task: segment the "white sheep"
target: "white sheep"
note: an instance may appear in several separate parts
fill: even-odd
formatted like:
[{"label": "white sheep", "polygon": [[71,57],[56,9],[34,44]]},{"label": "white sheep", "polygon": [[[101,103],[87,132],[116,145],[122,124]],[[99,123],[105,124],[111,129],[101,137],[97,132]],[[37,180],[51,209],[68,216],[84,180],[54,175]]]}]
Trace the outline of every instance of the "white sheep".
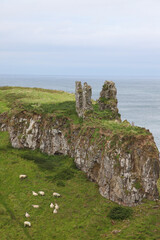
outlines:
[{"label": "white sheep", "polygon": [[34,191],[32,191],[33,196],[39,196],[37,195],[39,194]]},{"label": "white sheep", "polygon": [[54,208],[53,213],[56,214],[57,212],[56,208],[55,210]]},{"label": "white sheep", "polygon": [[39,208],[39,205],[32,205],[33,208]]},{"label": "white sheep", "polygon": [[20,179],[24,179],[27,178],[27,175],[22,174],[20,175],[19,176]]},{"label": "white sheep", "polygon": [[62,196],[58,193],[54,192],[53,195],[54,196],[59,197]]},{"label": "white sheep", "polygon": [[39,191],[39,193],[38,191],[39,195],[44,196],[45,195],[44,191]]},{"label": "white sheep", "polygon": [[27,227],[25,226],[31,227],[31,223],[29,221],[25,221],[24,223],[24,227]]},{"label": "white sheep", "polygon": [[58,210],[59,208],[58,204],[56,202],[55,204],[55,209]]},{"label": "white sheep", "polygon": [[54,206],[54,204],[52,202],[50,205],[50,208],[53,208]]},{"label": "white sheep", "polygon": [[26,212],[25,214],[25,218],[26,216],[27,218],[31,216]]}]

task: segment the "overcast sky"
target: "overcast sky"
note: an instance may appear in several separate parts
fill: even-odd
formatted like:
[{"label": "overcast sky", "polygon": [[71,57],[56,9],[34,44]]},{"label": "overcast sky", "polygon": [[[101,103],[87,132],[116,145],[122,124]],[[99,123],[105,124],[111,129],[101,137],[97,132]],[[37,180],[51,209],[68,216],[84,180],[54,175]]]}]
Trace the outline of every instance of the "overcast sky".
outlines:
[{"label": "overcast sky", "polygon": [[33,74],[80,75],[130,75],[132,76],[139,75],[160,76],[160,0],[0,0],[0,74]]}]

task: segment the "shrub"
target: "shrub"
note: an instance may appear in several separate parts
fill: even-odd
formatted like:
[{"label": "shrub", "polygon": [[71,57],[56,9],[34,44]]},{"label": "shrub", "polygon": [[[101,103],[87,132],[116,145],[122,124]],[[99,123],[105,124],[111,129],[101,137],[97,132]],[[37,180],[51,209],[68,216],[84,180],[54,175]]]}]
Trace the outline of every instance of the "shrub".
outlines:
[{"label": "shrub", "polygon": [[131,208],[124,207],[118,206],[117,207],[113,207],[110,211],[108,216],[112,219],[117,220],[115,219],[119,220],[123,220],[130,217],[132,215],[133,211]]}]

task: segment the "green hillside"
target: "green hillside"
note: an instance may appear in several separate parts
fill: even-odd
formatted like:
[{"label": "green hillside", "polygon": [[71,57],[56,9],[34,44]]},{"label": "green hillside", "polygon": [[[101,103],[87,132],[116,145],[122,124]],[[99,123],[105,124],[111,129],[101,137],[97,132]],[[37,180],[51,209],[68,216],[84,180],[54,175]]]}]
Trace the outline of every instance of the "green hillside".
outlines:
[{"label": "green hillside", "polygon": [[[130,219],[124,220],[111,220],[108,216],[109,212],[116,204],[102,197],[99,193],[97,185],[87,179],[84,173],[75,168],[72,158],[61,156],[48,156],[37,151],[13,149],[10,145],[7,132],[1,132],[0,135],[0,222],[0,240],[20,240],[24,239],[43,240],[50,240],[54,239],[61,240],[86,240],[116,239],[120,240],[129,239],[139,239],[156,240],[160,239],[160,203],[146,201],[148,202],[133,208],[133,215]],[[24,216],[26,210],[31,216],[29,220],[32,224],[31,228],[24,228],[23,223],[26,219]],[[61,206],[57,214],[53,214],[49,206],[51,202],[56,202]],[[33,196],[31,192],[40,190],[45,191],[45,196]],[[53,192],[61,193],[62,197],[55,199],[52,195]],[[19,174],[25,174],[29,177],[23,180],[19,180]],[[40,204],[40,209],[34,209],[31,204]],[[121,230],[121,232],[116,234],[113,233],[114,230]]]}]

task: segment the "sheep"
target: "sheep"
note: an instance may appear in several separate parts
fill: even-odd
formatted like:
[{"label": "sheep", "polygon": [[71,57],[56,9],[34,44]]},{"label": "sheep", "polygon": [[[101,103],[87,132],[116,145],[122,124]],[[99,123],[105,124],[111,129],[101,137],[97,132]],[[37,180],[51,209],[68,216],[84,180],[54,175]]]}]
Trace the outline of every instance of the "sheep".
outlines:
[{"label": "sheep", "polygon": [[50,205],[50,208],[53,208],[54,206],[54,204],[52,202]]},{"label": "sheep", "polygon": [[32,205],[33,208],[39,208],[39,205]]},{"label": "sheep", "polygon": [[44,191],[39,191],[39,193],[38,191],[39,195],[44,196],[45,195]]},{"label": "sheep", "polygon": [[20,179],[24,179],[27,178],[27,175],[22,174],[20,175],[19,176]]},{"label": "sheep", "polygon": [[54,208],[53,213],[56,214],[57,212],[56,208],[55,210]]},{"label": "sheep", "polygon": [[58,210],[59,208],[58,204],[56,202],[55,204],[55,209]]},{"label": "sheep", "polygon": [[32,192],[33,196],[38,196],[38,193],[37,193],[33,191]]},{"label": "sheep", "polygon": [[24,223],[24,227],[27,227],[25,226],[31,227],[31,223],[29,221],[25,221]]},{"label": "sheep", "polygon": [[26,212],[25,214],[25,218],[26,216],[27,218],[31,216]]},{"label": "sheep", "polygon": [[59,197],[62,196],[58,193],[54,192],[53,195],[54,196]]}]

